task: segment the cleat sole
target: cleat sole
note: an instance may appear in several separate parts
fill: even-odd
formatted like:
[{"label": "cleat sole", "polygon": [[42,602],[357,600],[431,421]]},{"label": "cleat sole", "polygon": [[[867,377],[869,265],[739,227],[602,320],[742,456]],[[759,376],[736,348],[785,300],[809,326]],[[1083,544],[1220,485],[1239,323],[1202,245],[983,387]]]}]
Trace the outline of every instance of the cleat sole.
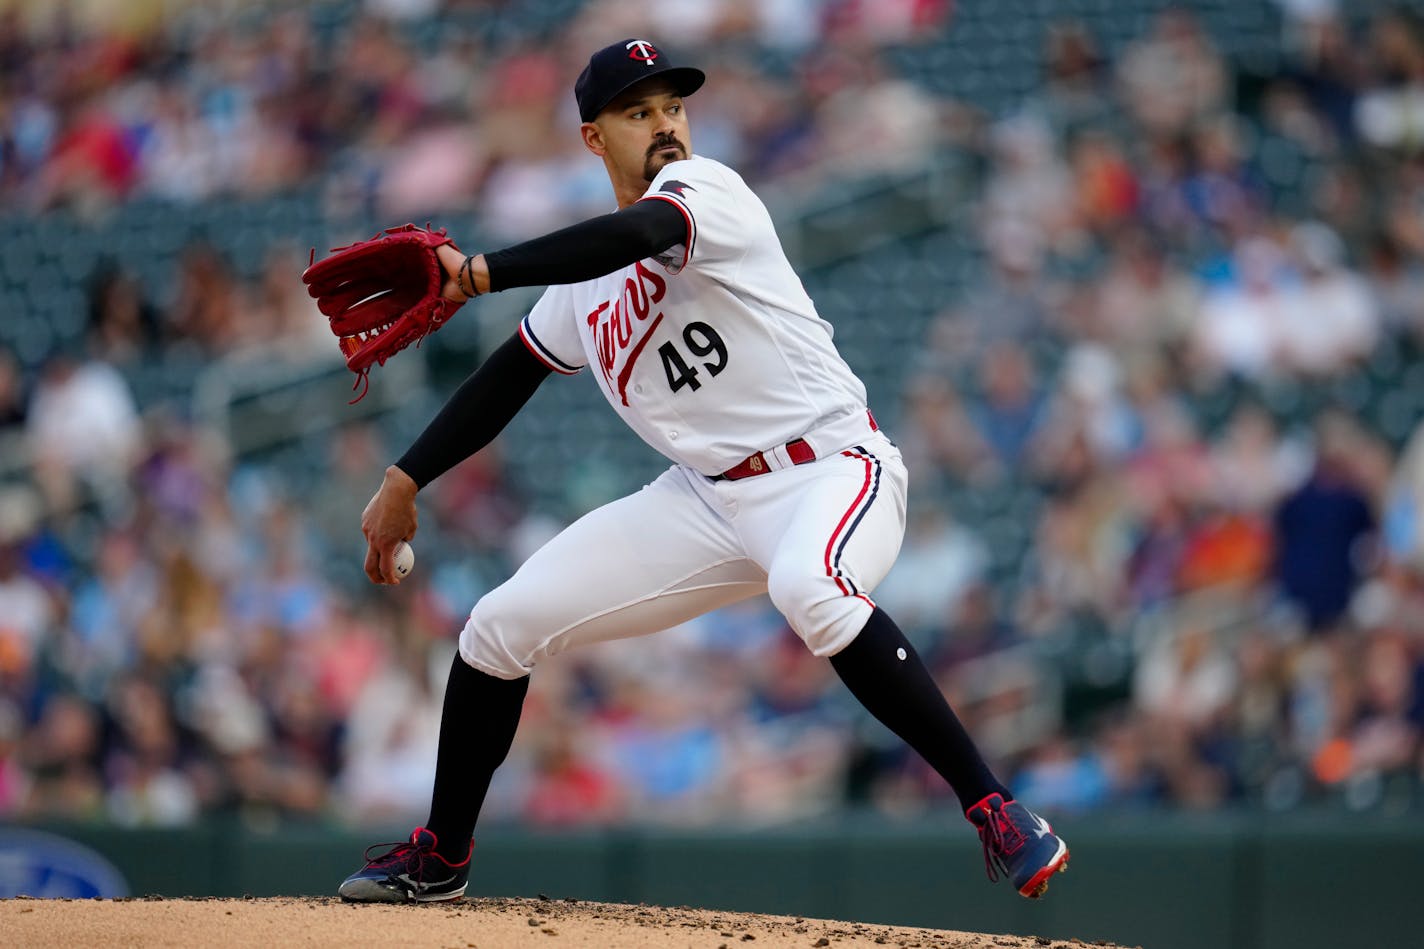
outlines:
[{"label": "cleat sole", "polygon": [[1070,855],[1066,845],[1062,845],[1062,852],[1031,878],[1019,891],[1022,896],[1029,899],[1040,899],[1047,890],[1050,880],[1055,873],[1066,872]]},{"label": "cleat sole", "polygon": [[392,903],[399,904],[411,902],[409,893],[401,889],[382,885],[375,880],[362,880],[348,881],[339,888],[338,894],[345,902],[366,903]]},{"label": "cleat sole", "polygon": [[426,903],[447,902],[451,901],[462,900],[466,891],[466,887],[462,885],[458,891],[453,891],[437,894],[429,894],[413,895],[413,901],[419,903]]},{"label": "cleat sole", "polygon": [[[1052,875],[1051,872],[1049,878],[1042,881],[1032,892],[1024,894],[1027,898],[1034,899],[1040,898],[1047,892]],[[1054,873],[1066,873],[1068,869],[1068,864],[1066,858],[1058,867]]]},{"label": "cleat sole", "polygon": [[463,899],[467,886],[462,886],[456,891],[416,894],[405,888],[387,885],[378,880],[362,879],[344,882],[337,892],[342,901],[356,903],[377,903],[400,904],[448,902]]}]

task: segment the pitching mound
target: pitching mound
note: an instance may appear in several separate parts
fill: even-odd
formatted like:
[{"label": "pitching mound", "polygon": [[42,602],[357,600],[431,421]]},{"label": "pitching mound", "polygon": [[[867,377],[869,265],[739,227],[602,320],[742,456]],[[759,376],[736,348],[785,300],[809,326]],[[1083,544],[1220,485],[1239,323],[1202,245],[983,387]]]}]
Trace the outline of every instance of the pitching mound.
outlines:
[{"label": "pitching mound", "polygon": [[0,928],[8,945],[31,947],[63,946],[160,947],[346,947],[362,945],[504,949],[511,947],[596,947],[600,949],[734,949],[893,947],[928,949],[1079,949],[1110,944],[964,933],[778,916],[542,899],[473,898],[456,903],[421,906],[348,905],[332,898],[219,899],[171,899],[147,897],[116,900],[37,900],[24,898],[0,901]]}]

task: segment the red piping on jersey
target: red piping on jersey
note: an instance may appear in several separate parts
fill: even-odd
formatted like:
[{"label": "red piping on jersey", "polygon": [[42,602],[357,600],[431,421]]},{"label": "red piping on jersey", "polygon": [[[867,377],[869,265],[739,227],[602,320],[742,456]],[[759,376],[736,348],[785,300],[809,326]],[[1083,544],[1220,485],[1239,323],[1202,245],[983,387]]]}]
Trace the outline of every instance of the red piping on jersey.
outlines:
[{"label": "red piping on jersey", "polygon": [[629,406],[626,394],[626,389],[634,364],[650,339],[665,314],[660,312],[647,328],[644,335],[633,348],[623,368],[619,373],[617,381],[618,393],[624,406]]},{"label": "red piping on jersey", "polygon": [[687,231],[686,250],[682,266],[687,266],[692,259],[695,242],[695,224],[688,208],[680,201],[668,195],[654,193],[639,200],[648,200],[652,199],[661,200],[674,205],[684,215]]},{"label": "red piping on jersey", "polygon": [[855,454],[849,451],[843,451],[844,456],[853,458],[860,457],[866,468],[865,480],[860,491],[837,525],[826,545],[824,560],[826,575],[834,579],[842,594],[848,596],[854,595],[841,578],[837,575],[832,566],[831,555],[836,540],[856,509],[865,497],[871,486],[873,469],[870,459]]}]

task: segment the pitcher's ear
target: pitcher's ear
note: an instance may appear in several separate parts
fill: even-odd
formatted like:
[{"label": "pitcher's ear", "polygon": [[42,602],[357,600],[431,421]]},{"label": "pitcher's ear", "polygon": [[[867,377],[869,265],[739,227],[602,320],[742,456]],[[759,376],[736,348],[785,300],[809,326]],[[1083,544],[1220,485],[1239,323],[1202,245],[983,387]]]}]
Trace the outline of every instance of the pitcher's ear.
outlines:
[{"label": "pitcher's ear", "polygon": [[594,154],[602,157],[606,151],[606,146],[601,129],[593,122],[585,122],[580,126],[580,131],[585,147]]}]

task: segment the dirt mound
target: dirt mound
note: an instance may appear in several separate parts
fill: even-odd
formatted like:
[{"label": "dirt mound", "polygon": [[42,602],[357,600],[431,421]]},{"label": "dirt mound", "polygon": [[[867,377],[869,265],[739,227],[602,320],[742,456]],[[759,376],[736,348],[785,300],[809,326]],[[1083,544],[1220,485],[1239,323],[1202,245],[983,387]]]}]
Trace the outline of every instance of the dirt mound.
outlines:
[{"label": "dirt mound", "polygon": [[333,898],[191,899],[137,897],[113,900],[53,900],[19,899],[0,901],[0,928],[8,945],[28,947],[91,945],[161,947],[217,946],[268,949],[273,946],[342,947],[383,944],[464,949],[591,947],[598,949],[789,949],[898,947],[902,949],[1079,949],[1110,944],[967,933],[719,911],[610,904],[571,900],[483,898],[422,906],[349,905]]}]

